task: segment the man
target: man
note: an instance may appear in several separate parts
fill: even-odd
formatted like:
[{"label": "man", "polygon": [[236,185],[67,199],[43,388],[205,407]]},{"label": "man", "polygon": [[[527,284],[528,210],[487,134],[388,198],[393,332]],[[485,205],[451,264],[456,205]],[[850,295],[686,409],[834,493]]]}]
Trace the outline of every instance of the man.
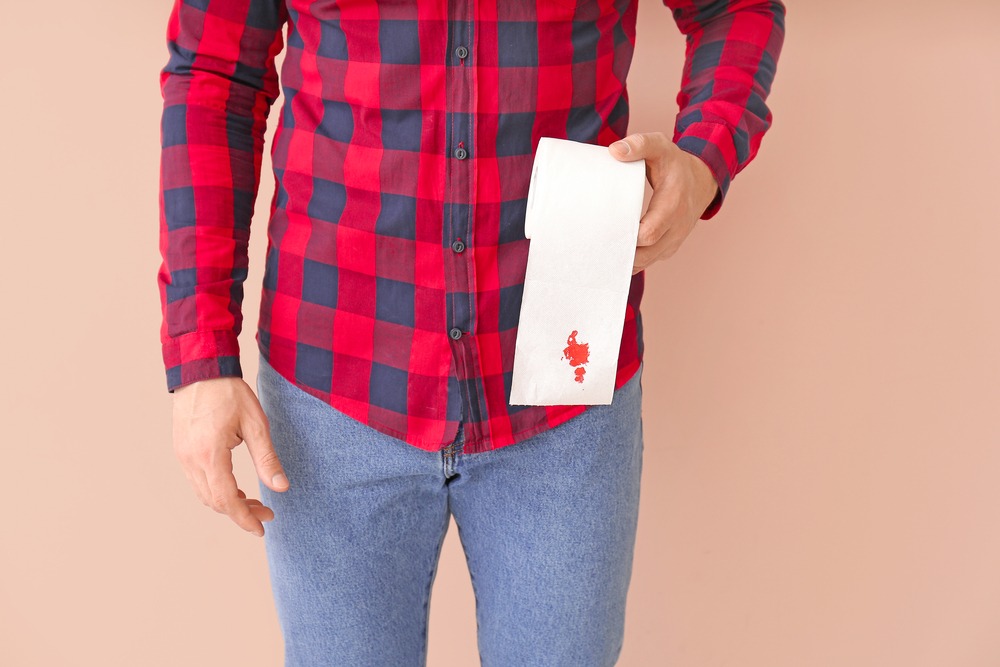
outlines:
[{"label": "man", "polygon": [[[785,7],[779,0],[664,0],[687,43],[673,138],[661,132],[629,135],[626,81],[635,41],[636,0],[447,0],[406,2],[275,0],[175,0],[167,31],[170,59],[162,71],[161,252],[162,346],[169,391],[174,393],[174,448],[200,500],[250,532],[264,536],[288,665],[424,665],[430,592],[449,518],[455,516],[476,593],[479,649],[484,665],[613,665],[620,654],[637,519],[642,447],[641,405],[643,269],[674,254],[697,221],[717,214],[733,177],[753,159],[772,118],[766,103],[783,40]],[[641,220],[612,404],[608,406],[510,406],[511,369],[528,245],[522,231],[532,157],[541,135],[604,145],[619,160],[645,159],[653,196]],[[279,92],[275,58],[286,45],[280,80],[284,99],[271,152],[275,175],[258,333],[258,397],[243,380],[238,345],[251,216],[259,182],[266,118]],[[254,461],[264,502],[247,498],[232,474],[231,450],[245,441]]]}]

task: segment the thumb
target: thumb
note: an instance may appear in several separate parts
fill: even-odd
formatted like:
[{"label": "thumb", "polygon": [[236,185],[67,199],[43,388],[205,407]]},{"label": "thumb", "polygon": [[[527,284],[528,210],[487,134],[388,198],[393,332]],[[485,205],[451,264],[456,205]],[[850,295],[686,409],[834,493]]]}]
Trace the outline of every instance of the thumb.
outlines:
[{"label": "thumb", "polygon": [[653,152],[660,148],[658,140],[662,138],[658,133],[633,133],[609,145],[609,152],[617,159],[624,161],[634,161],[651,157]]},{"label": "thumb", "polygon": [[256,416],[249,418],[248,428],[243,429],[244,438],[259,478],[271,489],[279,492],[287,490],[289,484],[270,437],[269,425],[266,415],[257,403]]}]

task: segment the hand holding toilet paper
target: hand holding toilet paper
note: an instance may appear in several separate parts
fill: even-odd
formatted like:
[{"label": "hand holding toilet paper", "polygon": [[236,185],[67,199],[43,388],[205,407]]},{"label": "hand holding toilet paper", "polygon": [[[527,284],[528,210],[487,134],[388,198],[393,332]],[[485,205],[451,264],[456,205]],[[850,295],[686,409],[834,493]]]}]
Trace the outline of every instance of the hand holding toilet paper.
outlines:
[{"label": "hand holding toilet paper", "polygon": [[542,136],[536,148],[526,206],[525,235],[530,241],[514,356],[510,405],[553,405],[610,404],[612,399],[645,186],[645,160],[622,162],[613,157],[604,146]]}]

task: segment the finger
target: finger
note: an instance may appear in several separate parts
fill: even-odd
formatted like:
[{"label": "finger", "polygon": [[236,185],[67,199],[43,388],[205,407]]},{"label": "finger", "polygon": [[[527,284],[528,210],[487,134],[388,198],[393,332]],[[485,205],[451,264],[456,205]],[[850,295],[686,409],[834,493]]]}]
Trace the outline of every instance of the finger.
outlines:
[{"label": "finger", "polygon": [[287,490],[289,484],[287,477],[274,448],[266,415],[255,396],[251,402],[252,407],[248,416],[244,411],[244,420],[241,435],[246,443],[259,478],[272,490],[281,492]]},{"label": "finger", "polygon": [[633,276],[639,270],[643,270],[655,262],[666,259],[673,255],[679,247],[678,234],[669,229],[658,242],[652,245],[637,248],[633,266]]},{"label": "finger", "polygon": [[205,505],[210,505],[210,499],[208,493],[208,487],[202,470],[203,466],[203,460],[198,454],[198,450],[191,446],[187,440],[182,440],[175,437],[174,446],[175,455],[180,463],[183,471],[192,487],[197,498]]},{"label": "finger", "polygon": [[188,469],[186,467],[184,471],[192,487],[197,498],[206,506],[210,504],[207,494],[207,484],[200,468],[196,469]]},{"label": "finger", "polygon": [[192,471],[186,468],[187,467],[182,467],[183,472],[192,488],[192,489],[196,496],[200,498],[200,491],[195,481]]},{"label": "finger", "polygon": [[630,134],[609,145],[609,152],[616,158],[623,161],[633,161],[641,159],[658,157],[662,156],[668,140],[663,132],[652,132],[650,133],[636,133]]},{"label": "finger", "polygon": [[250,510],[257,519],[262,522],[272,521],[274,519],[275,515],[273,511],[259,501],[248,501],[248,506]]},{"label": "finger", "polygon": [[258,520],[265,521],[273,520],[274,514],[272,510],[266,506],[258,499],[247,499],[245,492],[238,488],[237,492],[239,496],[245,500],[247,505],[250,510]]},{"label": "finger", "polygon": [[209,486],[212,508],[218,512],[226,514],[236,523],[247,531],[263,536],[263,527],[258,519],[253,515],[244,499],[240,497],[235,477],[232,472],[232,459],[230,450],[226,449],[205,471]]},{"label": "finger", "polygon": [[668,231],[672,225],[672,218],[673,210],[661,202],[655,204],[652,200],[647,210],[640,219],[638,229],[636,243],[637,247],[651,246],[658,242]]},{"label": "finger", "polygon": [[246,493],[242,489],[238,489],[237,492],[240,497],[246,500],[246,502],[250,510],[258,520],[264,522],[273,520],[274,516],[274,512],[257,499],[247,499]]},{"label": "finger", "polygon": [[636,256],[634,260],[633,271],[644,270],[650,266],[654,262],[656,257],[652,251],[656,247],[654,246],[645,247],[637,249]]},{"label": "finger", "polygon": [[640,219],[636,244],[638,246],[649,246],[658,242],[676,224],[679,213],[679,201],[675,192],[665,187],[660,187],[655,189],[645,212]]}]

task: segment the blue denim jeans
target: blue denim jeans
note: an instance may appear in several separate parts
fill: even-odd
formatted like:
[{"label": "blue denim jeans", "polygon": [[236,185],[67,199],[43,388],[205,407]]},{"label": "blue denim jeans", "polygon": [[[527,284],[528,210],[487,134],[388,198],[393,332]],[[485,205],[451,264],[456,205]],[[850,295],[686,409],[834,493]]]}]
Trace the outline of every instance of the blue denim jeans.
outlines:
[{"label": "blue denim jeans", "polygon": [[259,483],[261,500],[275,511],[275,520],[265,523],[265,545],[274,600],[283,636],[286,667],[423,667],[426,663],[429,603],[442,543],[454,515],[475,593],[478,648],[482,667],[608,667],[616,664],[623,644],[626,597],[631,577],[637,522],[642,460],[641,371],[615,393],[611,404],[595,406],[559,426],[515,444],[482,453],[462,454],[462,428],[452,450],[423,451],[344,415],[281,377],[261,356],[257,388],[277,453],[288,476],[290,489],[280,494]]}]

